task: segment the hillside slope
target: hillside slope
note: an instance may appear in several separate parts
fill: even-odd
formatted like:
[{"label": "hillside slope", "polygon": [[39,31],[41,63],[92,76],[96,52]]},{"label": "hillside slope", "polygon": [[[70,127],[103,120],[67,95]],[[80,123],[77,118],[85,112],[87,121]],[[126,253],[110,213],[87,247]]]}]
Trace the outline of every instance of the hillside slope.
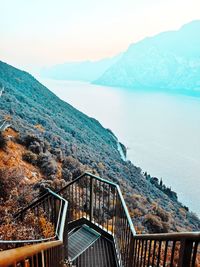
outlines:
[{"label": "hillside slope", "polygon": [[[116,139],[110,131],[102,127],[98,121],[85,115],[61,100],[52,93],[29,74],[19,70],[5,63],[0,62],[0,87],[4,87],[4,92],[0,100],[0,120],[7,118],[11,121],[12,128],[17,133],[17,137],[14,138],[14,142],[23,145],[28,152],[22,155],[23,159],[40,169],[45,178],[42,182],[56,189],[57,189],[86,170],[88,170],[120,184],[134,223],[139,231],[161,232],[187,230],[197,230],[200,226],[200,221],[181,204],[177,200],[176,194],[168,188],[161,186],[157,180],[147,175],[143,175],[140,168],[134,166],[131,162],[122,160],[117,148]],[[15,167],[20,167],[18,162]]]},{"label": "hillside slope", "polygon": [[189,94],[200,95],[200,40],[199,36],[200,28],[200,21],[195,21],[183,26],[180,30],[176,31],[164,32],[153,37],[147,38],[137,43],[131,45],[118,62],[110,67],[100,78],[95,81],[96,84],[106,85],[120,87],[135,88],[133,89],[162,90]]}]

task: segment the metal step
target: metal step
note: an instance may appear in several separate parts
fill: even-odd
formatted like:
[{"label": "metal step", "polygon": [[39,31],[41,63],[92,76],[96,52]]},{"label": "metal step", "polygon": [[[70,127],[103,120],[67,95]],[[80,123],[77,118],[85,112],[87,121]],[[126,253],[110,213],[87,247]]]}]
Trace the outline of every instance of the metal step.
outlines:
[{"label": "metal step", "polygon": [[95,242],[101,235],[97,232],[85,224],[82,226],[77,230],[73,232],[69,233],[68,244],[68,249],[69,257],[72,262],[79,256]]}]

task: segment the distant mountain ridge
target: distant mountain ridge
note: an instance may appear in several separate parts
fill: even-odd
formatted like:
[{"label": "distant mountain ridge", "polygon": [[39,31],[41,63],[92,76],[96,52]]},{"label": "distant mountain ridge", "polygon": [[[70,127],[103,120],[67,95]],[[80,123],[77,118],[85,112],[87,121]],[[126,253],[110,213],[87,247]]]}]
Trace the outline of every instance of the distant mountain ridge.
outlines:
[{"label": "distant mountain ridge", "polygon": [[105,72],[101,77],[93,83],[110,86],[131,88],[136,89],[165,90],[197,93],[200,95],[200,34],[199,36],[200,28],[200,20],[196,20],[183,26],[180,30],[176,31],[163,32],[153,37],[146,38],[138,43],[132,44],[119,60],[108,69]]},{"label": "distant mountain ridge", "polygon": [[121,54],[118,55],[111,58],[106,58],[101,60],[95,61],[72,62],[67,62],[63,64],[59,64],[48,68],[44,68],[40,71],[40,75],[45,78],[48,78],[62,80],[75,80],[91,82],[99,78],[108,68],[114,64],[120,59],[121,55]]}]

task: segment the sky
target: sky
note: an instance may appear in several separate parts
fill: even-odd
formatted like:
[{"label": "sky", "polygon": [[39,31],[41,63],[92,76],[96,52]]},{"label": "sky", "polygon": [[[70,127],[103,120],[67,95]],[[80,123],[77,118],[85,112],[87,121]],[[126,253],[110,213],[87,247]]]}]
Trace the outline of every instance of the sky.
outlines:
[{"label": "sky", "polygon": [[193,20],[200,19],[200,0],[0,0],[0,60],[21,68],[28,70],[49,66],[70,61],[97,60],[107,57],[111,57],[126,50],[131,43],[134,43],[148,36],[152,36],[160,32],[170,30],[177,30],[183,25]]}]

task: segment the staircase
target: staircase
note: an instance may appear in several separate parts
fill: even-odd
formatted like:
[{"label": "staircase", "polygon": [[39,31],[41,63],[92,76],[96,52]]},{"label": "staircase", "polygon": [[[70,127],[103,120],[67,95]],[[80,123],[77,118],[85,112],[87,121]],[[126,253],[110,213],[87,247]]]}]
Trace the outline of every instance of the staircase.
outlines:
[{"label": "staircase", "polygon": [[66,186],[56,193],[50,190],[40,198],[36,200],[13,217],[15,221],[22,221],[28,212],[32,212],[36,217],[45,214],[54,227],[54,236],[47,238],[32,240],[14,240],[8,241],[0,240],[0,246],[5,250],[0,253],[0,267],[8,266],[27,267],[35,266],[40,267],[62,267],[66,266],[87,267],[148,267],[152,266],[165,267],[200,267],[200,232],[190,233],[149,234],[137,235],[120,189],[118,185],[89,173],[84,173]]}]

